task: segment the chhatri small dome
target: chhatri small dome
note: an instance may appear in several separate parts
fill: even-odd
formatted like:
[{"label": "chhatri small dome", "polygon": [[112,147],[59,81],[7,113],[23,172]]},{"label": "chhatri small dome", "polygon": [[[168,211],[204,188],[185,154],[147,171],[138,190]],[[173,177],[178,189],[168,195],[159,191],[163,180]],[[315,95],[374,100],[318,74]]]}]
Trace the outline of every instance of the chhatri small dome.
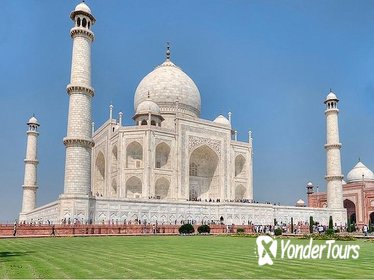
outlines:
[{"label": "chhatri small dome", "polygon": [[231,127],[230,121],[225,117],[223,115],[219,115],[214,121],[216,123],[223,124],[221,125],[226,125]]},{"label": "chhatri small dome", "polygon": [[199,117],[200,114],[201,100],[199,91],[196,85],[192,79],[170,60],[170,51],[168,46],[165,62],[158,66],[141,80],[136,90],[134,98],[134,108],[136,109],[140,103],[147,99],[148,92],[152,92],[152,100],[160,106],[161,113],[170,113],[175,111],[177,100],[178,102],[178,111],[190,116]]},{"label": "chhatri small dome", "polygon": [[83,2],[79,3],[75,8],[74,11],[76,12],[81,11],[91,14],[91,9],[87,6],[85,2]]},{"label": "chhatri small dome", "polygon": [[308,186],[313,187],[313,186],[312,182],[308,182],[307,185]]},{"label": "chhatri small dome", "polygon": [[326,101],[334,100],[338,100],[337,96],[335,94],[331,89],[330,91],[326,98]]},{"label": "chhatri small dome", "polygon": [[347,177],[347,181],[348,183],[357,181],[368,180],[374,180],[374,173],[368,168],[360,161],[359,161],[353,169],[348,173]]},{"label": "chhatri small dome", "polygon": [[33,124],[39,125],[38,120],[34,117],[36,116],[32,116],[27,123],[28,125]]},{"label": "chhatri small dome", "polygon": [[302,199],[300,199],[296,202],[296,206],[299,207],[305,207],[306,204],[305,203]]},{"label": "chhatri small dome", "polygon": [[75,17],[78,15],[83,15],[88,17],[92,22],[92,24],[94,24],[96,20],[94,16],[92,14],[91,10],[84,1],[83,2],[78,4],[75,8],[74,11],[71,12],[70,17],[73,20],[75,20]]},{"label": "chhatri small dome", "polygon": [[150,113],[156,115],[160,115],[160,109],[158,105],[150,99],[146,99],[146,100],[140,103],[137,107],[136,111],[136,115],[142,114],[146,114]]}]

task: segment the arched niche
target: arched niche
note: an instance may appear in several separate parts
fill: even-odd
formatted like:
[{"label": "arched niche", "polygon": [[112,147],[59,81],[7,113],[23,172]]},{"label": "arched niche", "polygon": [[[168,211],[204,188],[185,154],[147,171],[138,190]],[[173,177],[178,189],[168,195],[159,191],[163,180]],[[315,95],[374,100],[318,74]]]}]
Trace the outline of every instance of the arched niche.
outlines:
[{"label": "arched niche", "polygon": [[143,164],[143,149],[142,145],[138,142],[134,141],[127,146],[126,151],[126,167],[129,168],[142,168]]},{"label": "arched niche", "polygon": [[218,164],[219,160],[218,155],[210,148],[206,144],[195,149],[191,154],[189,164],[190,169],[189,172],[189,200],[210,199],[215,199],[220,198],[220,192],[218,176]]},{"label": "arched niche", "polygon": [[156,148],[155,159],[155,168],[165,168],[170,169],[170,146],[163,142],[159,144],[158,144]]},{"label": "arched niche", "polygon": [[235,198],[236,200],[240,200],[245,198],[246,190],[246,189],[242,184],[235,186]]},{"label": "arched niche", "polygon": [[94,184],[93,195],[98,196],[103,196],[104,191],[105,179],[105,159],[103,154],[101,151],[97,154],[95,162],[94,175]]},{"label": "arched niche", "polygon": [[117,171],[118,157],[118,150],[117,145],[115,145],[112,150],[112,155],[111,153],[112,157],[111,156],[112,160],[112,164],[111,168],[112,172],[113,172]]},{"label": "arched niche", "polygon": [[126,183],[126,197],[129,198],[141,198],[142,192],[142,184],[141,180],[137,177],[133,176],[134,177],[129,178]]},{"label": "arched niche", "polygon": [[112,197],[117,197],[118,189],[118,187],[116,179],[113,179],[112,182],[111,186],[111,190],[110,192]]},{"label": "arched niche", "polygon": [[169,197],[170,185],[170,181],[163,177],[158,179],[157,180],[155,183],[155,197],[161,199],[165,199]]},{"label": "arched niche", "polygon": [[355,203],[348,199],[345,199],[343,202],[344,208],[348,209],[347,210],[347,219],[349,219],[350,223],[356,223],[356,208]]},{"label": "arched niche", "polygon": [[235,159],[235,177],[242,175],[244,175],[244,168],[246,160],[244,156],[242,155],[237,155]]}]

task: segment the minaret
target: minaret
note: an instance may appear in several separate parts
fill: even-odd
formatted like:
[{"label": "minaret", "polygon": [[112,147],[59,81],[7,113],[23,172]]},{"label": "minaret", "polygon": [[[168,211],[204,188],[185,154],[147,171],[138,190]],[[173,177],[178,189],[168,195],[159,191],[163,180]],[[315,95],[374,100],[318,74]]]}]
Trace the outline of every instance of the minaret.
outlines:
[{"label": "minaret", "polygon": [[250,158],[249,163],[249,188],[248,199],[253,200],[253,144],[252,131],[248,131],[248,141],[250,148],[249,154]]},{"label": "minaret", "polygon": [[313,182],[308,182],[307,187],[306,185],[307,193],[307,198],[308,200],[307,205],[308,207],[312,207],[311,195],[314,193],[314,187],[312,183]]},{"label": "minaret", "polygon": [[343,209],[342,181],[343,177],[341,170],[341,161],[340,150],[342,145],[339,140],[338,116],[339,110],[337,107],[339,101],[336,95],[330,90],[329,94],[327,96],[325,101],[326,107],[325,113],[326,117],[326,129],[327,141],[325,145],[326,152],[327,156],[327,167],[326,174],[325,178],[327,182],[327,207],[337,209]]},{"label": "minaret", "polygon": [[62,197],[79,196],[83,198],[90,194],[91,188],[91,151],[94,144],[92,137],[91,102],[95,92],[91,86],[91,44],[94,39],[94,35],[91,29],[95,21],[90,9],[84,2],[77,5],[75,9],[70,16],[74,23],[74,27],[71,29],[70,34],[73,40],[71,75],[70,84],[67,85],[67,92],[69,96],[69,109],[68,116],[67,135],[63,141],[66,147],[65,171],[64,186],[64,193]]},{"label": "minaret", "polygon": [[23,190],[23,195],[22,210],[20,214],[20,221],[25,220],[25,214],[26,214],[35,208],[36,202],[37,180],[37,166],[39,162],[37,158],[37,142],[39,133],[38,130],[39,124],[36,118],[32,116],[27,123],[28,127],[27,134],[27,142],[25,164],[25,168]]}]

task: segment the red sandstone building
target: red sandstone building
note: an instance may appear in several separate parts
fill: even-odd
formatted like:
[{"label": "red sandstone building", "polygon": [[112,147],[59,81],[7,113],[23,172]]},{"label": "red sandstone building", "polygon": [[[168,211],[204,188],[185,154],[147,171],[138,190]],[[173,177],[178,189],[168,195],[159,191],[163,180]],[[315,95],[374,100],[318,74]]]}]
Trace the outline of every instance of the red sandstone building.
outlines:
[{"label": "red sandstone building", "polygon": [[[344,206],[347,210],[347,218],[351,223],[355,222],[360,228],[365,224],[374,223],[374,173],[369,169],[360,161],[359,161],[353,169],[348,174],[346,183],[343,179],[343,200]],[[315,207],[322,208],[327,207],[327,196],[326,192],[318,192],[318,186],[316,192],[314,192],[314,187],[312,183],[308,183],[307,187],[308,207]]]}]

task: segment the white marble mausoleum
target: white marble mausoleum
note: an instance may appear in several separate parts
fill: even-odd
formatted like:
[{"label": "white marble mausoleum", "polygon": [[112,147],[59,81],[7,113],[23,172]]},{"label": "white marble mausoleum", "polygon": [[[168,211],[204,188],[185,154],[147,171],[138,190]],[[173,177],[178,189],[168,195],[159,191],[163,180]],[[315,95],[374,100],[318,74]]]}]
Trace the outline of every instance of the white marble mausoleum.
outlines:
[{"label": "white marble mausoleum", "polygon": [[[84,3],[79,3],[70,16],[74,24],[70,32],[73,42],[71,76],[67,89],[69,104],[67,134],[64,140],[66,151],[64,188],[57,200],[46,205],[36,207],[37,181],[37,140],[39,136],[39,124],[35,116],[29,120],[28,125],[22,210],[19,219],[27,222],[40,220],[58,223],[65,219],[88,223],[137,221],[155,223],[172,223],[189,220],[200,222],[222,221],[229,224],[272,224],[275,219],[288,224],[292,216],[295,223],[308,221],[311,215],[315,220],[326,224],[331,214],[337,224],[345,224],[346,211],[340,202],[339,189],[339,174],[331,174],[331,207],[317,208],[271,205],[253,202],[253,152],[251,131],[246,142],[237,141],[237,134],[231,123],[231,113],[226,117],[220,114],[213,120],[200,119],[201,101],[199,89],[192,79],[178,66],[172,62],[169,45],[163,62],[143,78],[135,90],[133,124],[129,126],[122,125],[124,116],[121,112],[115,117],[111,104],[109,119],[99,127],[95,128],[92,122],[91,109],[95,92],[91,85],[91,45],[94,40],[93,28],[95,19],[89,7]],[[332,154],[330,166],[340,165],[340,149],[335,142],[328,149]],[[328,124],[337,127],[337,111],[328,109]],[[339,133],[334,128],[331,133]],[[341,172],[337,169],[330,172]]]}]

